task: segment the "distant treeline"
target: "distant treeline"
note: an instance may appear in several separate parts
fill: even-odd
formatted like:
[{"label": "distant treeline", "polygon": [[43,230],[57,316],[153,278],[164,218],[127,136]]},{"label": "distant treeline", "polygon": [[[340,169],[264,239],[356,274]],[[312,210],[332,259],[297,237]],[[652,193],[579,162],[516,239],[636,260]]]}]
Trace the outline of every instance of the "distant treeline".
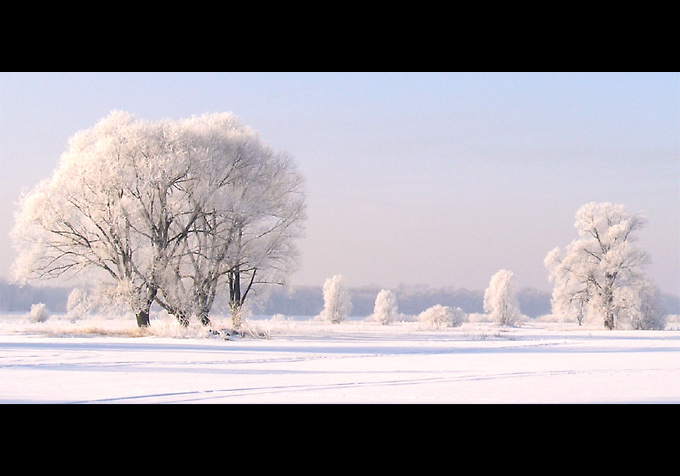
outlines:
[{"label": "distant treeline", "polygon": [[21,286],[10,284],[3,280],[0,280],[0,312],[29,312],[32,304],[44,303],[51,312],[61,313],[66,311],[66,305],[68,296],[72,289],[61,287],[40,287],[28,285]]},{"label": "distant treeline", "polygon": [[[458,307],[468,313],[483,313],[484,291],[472,291],[467,289],[435,288],[424,286],[402,286],[392,289],[396,298],[399,312],[408,315],[416,315],[429,308],[438,304],[445,306]],[[276,288],[271,291],[260,307],[264,315],[280,313],[286,315],[314,316],[319,314],[323,308],[322,286],[299,286],[288,290]],[[523,289],[518,295],[522,312],[531,317],[536,317],[550,312],[550,294],[532,289]],[[381,288],[376,286],[348,288],[352,301],[352,316],[367,316],[373,313],[375,300]]]},{"label": "distant treeline", "polygon": [[[424,286],[406,286],[402,285],[392,290],[396,296],[399,312],[404,314],[415,315],[437,304],[459,308],[468,313],[483,313],[483,291],[473,291],[462,288],[436,288]],[[286,316],[314,316],[319,314],[323,308],[322,286],[296,286],[291,288],[273,287],[257,301],[254,311],[257,314],[269,315],[282,314]],[[0,312],[29,312],[32,304],[44,303],[51,312],[59,313],[66,312],[66,302],[72,288],[58,287],[16,286],[0,279]],[[517,293],[521,312],[532,318],[550,313],[551,309],[550,301],[551,293],[530,288],[524,288]],[[373,311],[376,296],[382,288],[375,286],[348,288],[352,299],[352,316],[369,316]],[[680,297],[662,293],[660,306],[668,314],[680,314]]]}]

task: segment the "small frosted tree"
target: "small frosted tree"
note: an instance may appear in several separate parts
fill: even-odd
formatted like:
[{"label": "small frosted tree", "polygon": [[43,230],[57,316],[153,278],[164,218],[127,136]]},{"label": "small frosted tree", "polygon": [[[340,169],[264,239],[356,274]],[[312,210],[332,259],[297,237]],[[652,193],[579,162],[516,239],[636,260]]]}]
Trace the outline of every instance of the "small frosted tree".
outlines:
[{"label": "small frosted tree", "polygon": [[489,314],[492,321],[503,326],[510,325],[515,325],[521,321],[521,313],[519,307],[513,273],[508,270],[499,270],[491,279],[489,286],[485,292],[483,305],[485,312]]},{"label": "small frosted tree", "polygon": [[644,306],[639,302],[642,298],[651,299],[653,295],[642,292],[650,283],[643,273],[643,268],[649,261],[649,255],[634,243],[635,239],[634,232],[642,228],[646,221],[642,213],[632,214],[622,205],[592,202],[583,206],[577,211],[575,226],[580,237],[572,241],[563,252],[557,247],[547,254],[544,263],[549,271],[551,281],[555,283],[552,297],[553,313],[576,315],[579,323],[585,318],[600,319],[608,329],[615,329],[618,319],[630,315],[632,320],[640,320],[639,312],[650,312],[653,306]]},{"label": "small frosted tree", "polygon": [[381,324],[386,325],[393,321],[398,312],[398,308],[395,295],[392,291],[383,289],[377,295],[374,306],[374,311],[371,318]]},{"label": "small frosted tree", "polygon": [[651,282],[647,281],[638,287],[633,287],[625,288],[620,294],[621,301],[618,315],[619,321],[625,320],[632,329],[640,330],[663,330],[667,322],[667,317],[662,311],[659,306],[659,291]]},{"label": "small frosted tree", "polygon": [[77,287],[72,290],[67,299],[67,315],[72,319],[79,319],[90,310],[90,305],[87,291]]},{"label": "small frosted tree", "polygon": [[352,308],[351,298],[343,284],[343,279],[341,275],[335,275],[324,282],[323,289],[324,307],[321,313],[317,316],[317,320],[333,323],[339,323],[348,318]]}]

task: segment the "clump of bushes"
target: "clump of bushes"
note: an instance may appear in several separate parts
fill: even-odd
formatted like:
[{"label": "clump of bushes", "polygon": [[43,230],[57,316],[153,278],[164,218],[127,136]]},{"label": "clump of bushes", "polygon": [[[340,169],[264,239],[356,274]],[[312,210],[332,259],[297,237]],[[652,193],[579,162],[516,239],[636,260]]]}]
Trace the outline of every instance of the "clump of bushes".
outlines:
[{"label": "clump of bushes", "polygon": [[48,320],[50,316],[50,314],[45,304],[43,303],[39,303],[37,304],[33,304],[30,311],[28,315],[28,319],[35,322],[44,322]]}]

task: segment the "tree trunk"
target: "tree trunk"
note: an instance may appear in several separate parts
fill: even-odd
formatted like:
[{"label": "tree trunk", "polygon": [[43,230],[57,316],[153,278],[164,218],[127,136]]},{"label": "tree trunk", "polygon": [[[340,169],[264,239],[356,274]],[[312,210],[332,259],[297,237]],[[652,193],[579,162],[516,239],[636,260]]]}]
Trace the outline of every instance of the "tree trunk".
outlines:
[{"label": "tree trunk", "polygon": [[614,318],[614,312],[608,309],[605,314],[604,327],[610,330],[613,330],[615,325]]},{"label": "tree trunk", "polygon": [[148,327],[150,324],[150,309],[156,297],[159,289],[155,286],[149,286],[146,290],[146,294],[145,309],[141,310],[136,313],[136,318],[138,327]]},{"label": "tree trunk", "polygon": [[229,303],[234,330],[240,330],[242,323],[242,303],[239,266],[237,265],[233,271],[229,274],[230,298],[230,303]]},{"label": "tree trunk", "polygon": [[612,274],[606,273],[605,276],[604,304],[605,310],[605,314],[604,327],[610,330],[613,330],[615,326],[614,299],[613,292],[613,287],[616,276]]},{"label": "tree trunk", "polygon": [[201,316],[200,314],[199,319],[200,323],[204,326],[209,326],[211,323],[207,313],[201,313]]},{"label": "tree trunk", "polygon": [[140,311],[140,312],[136,314],[136,318],[138,327],[143,328],[143,327],[147,327],[150,325],[149,312],[147,311]]},{"label": "tree trunk", "polygon": [[175,315],[179,322],[182,327],[187,328],[189,325],[189,318],[183,313],[178,312]]},{"label": "tree trunk", "polygon": [[243,323],[243,305],[248,294],[253,285],[257,269],[252,270],[252,273],[249,281],[244,291],[242,291],[241,282],[241,273],[240,266],[236,265],[229,275],[230,301],[229,303],[234,329],[238,331],[240,330]]},{"label": "tree trunk", "polygon": [[233,324],[234,330],[240,331],[242,326],[242,307],[241,303],[236,301],[231,303],[230,304],[231,315]]}]

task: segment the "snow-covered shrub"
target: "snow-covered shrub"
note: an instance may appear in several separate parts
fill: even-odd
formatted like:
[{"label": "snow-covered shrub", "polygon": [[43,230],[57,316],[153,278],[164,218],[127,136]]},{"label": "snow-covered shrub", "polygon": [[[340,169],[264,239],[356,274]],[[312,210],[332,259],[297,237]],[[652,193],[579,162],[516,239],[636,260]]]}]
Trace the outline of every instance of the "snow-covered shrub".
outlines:
[{"label": "snow-covered shrub", "polygon": [[242,337],[246,337],[258,339],[265,339],[267,340],[271,338],[271,333],[270,329],[266,327],[266,323],[261,323],[247,322],[242,328],[237,331],[237,335],[239,335]]},{"label": "snow-covered shrub", "polygon": [[433,327],[456,327],[462,325],[467,315],[462,309],[439,305],[435,305],[420,313],[418,317],[418,321]]},{"label": "snow-covered shrub", "polygon": [[28,315],[28,319],[29,319],[35,322],[44,322],[48,320],[50,316],[50,314],[45,304],[43,303],[40,303],[31,305],[31,309]]},{"label": "snow-covered shrub", "polygon": [[471,323],[486,323],[491,322],[489,315],[485,313],[469,313],[467,317],[467,321]]},{"label": "snow-covered shrub", "polygon": [[669,314],[665,316],[666,325],[666,329],[671,330],[680,330],[680,315],[674,314]]},{"label": "snow-covered shrub", "polygon": [[324,307],[321,313],[315,319],[315,320],[333,323],[339,323],[343,321],[348,317],[352,307],[351,298],[342,283],[342,275],[336,275],[326,280],[323,286],[323,291]]},{"label": "snow-covered shrub", "polygon": [[382,289],[376,297],[373,314],[368,318],[381,324],[386,325],[393,321],[398,312],[398,308],[395,295],[389,290]]},{"label": "snow-covered shrub", "polygon": [[572,314],[557,312],[559,313],[549,313],[538,316],[534,319],[535,322],[546,323],[576,323],[577,319]]}]

